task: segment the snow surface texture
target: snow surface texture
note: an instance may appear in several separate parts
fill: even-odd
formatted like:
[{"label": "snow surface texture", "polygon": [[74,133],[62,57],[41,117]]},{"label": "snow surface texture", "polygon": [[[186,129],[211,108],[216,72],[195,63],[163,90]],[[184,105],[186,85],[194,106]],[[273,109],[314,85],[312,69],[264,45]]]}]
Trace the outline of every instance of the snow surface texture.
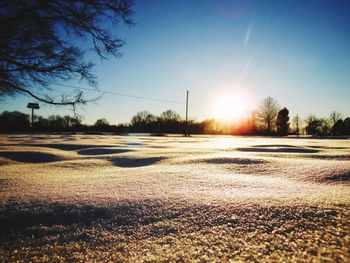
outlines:
[{"label": "snow surface texture", "polygon": [[350,140],[321,140],[315,139],[239,137],[148,137],[88,135],[0,135],[0,261],[89,261],[202,261],[312,261],[349,262],[350,256]]}]

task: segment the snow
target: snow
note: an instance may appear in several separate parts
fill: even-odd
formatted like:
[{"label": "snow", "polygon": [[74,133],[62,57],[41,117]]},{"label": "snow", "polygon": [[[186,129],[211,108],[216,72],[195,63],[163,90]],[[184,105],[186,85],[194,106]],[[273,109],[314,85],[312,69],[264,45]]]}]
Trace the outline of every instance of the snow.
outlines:
[{"label": "snow", "polygon": [[64,261],[72,260],[152,261],[185,260],[210,261],[215,259],[272,261],[316,260],[346,261],[350,256],[350,140],[299,138],[270,138],[219,136],[170,137],[93,135],[1,135],[0,140],[0,260]]}]

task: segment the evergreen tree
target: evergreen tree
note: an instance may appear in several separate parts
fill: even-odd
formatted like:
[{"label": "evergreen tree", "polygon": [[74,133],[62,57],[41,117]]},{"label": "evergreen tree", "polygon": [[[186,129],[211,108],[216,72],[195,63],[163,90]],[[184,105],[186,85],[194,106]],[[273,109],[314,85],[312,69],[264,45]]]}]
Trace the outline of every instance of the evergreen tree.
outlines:
[{"label": "evergreen tree", "polygon": [[278,112],[276,121],[277,133],[279,135],[284,136],[288,134],[289,126],[289,113],[288,109],[284,107],[283,109]]}]

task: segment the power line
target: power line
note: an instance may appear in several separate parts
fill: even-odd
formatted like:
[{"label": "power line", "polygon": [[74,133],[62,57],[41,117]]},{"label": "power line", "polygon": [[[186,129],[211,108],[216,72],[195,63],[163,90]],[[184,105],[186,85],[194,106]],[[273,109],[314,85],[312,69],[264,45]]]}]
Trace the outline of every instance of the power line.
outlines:
[{"label": "power line", "polygon": [[171,103],[176,104],[182,105],[186,104],[178,101],[167,100],[156,98],[147,97],[128,94],[116,92],[105,90],[89,88],[84,88],[72,85],[63,84],[55,83],[49,83],[51,84],[59,86],[62,86],[71,88],[75,88],[80,90],[84,90],[96,92],[101,93],[127,97],[139,99],[149,100],[161,102]]},{"label": "power line", "polygon": [[[85,88],[73,85],[64,84],[52,82],[51,84],[53,85],[66,87],[89,91],[96,92],[100,93],[113,95],[127,97],[139,99],[154,101],[160,102],[169,103],[180,105],[186,105],[186,103],[177,101],[163,99],[151,97],[141,96],[123,93],[116,92],[105,90],[89,88]],[[205,106],[194,105],[190,105],[193,107],[205,108],[203,107]]]}]

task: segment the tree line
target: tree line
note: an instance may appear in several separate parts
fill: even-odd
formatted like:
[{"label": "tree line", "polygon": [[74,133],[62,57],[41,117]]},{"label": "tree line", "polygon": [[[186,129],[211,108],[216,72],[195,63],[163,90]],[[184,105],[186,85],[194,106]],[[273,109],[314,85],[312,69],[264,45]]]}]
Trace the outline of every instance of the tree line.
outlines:
[{"label": "tree line", "polygon": [[286,136],[284,135],[293,134],[297,135],[304,134],[316,136],[325,136],[329,135],[333,136],[346,135],[350,135],[350,117],[343,118],[342,114],[336,111],[331,112],[328,118],[320,118],[313,114],[310,114],[303,120],[297,115],[292,118],[290,123],[289,110],[285,107],[280,109],[276,100],[272,97],[268,97],[262,101],[258,110],[256,122],[259,126],[258,129],[261,134]]},{"label": "tree line", "polygon": [[30,122],[30,115],[16,111],[12,112],[5,111],[0,114],[0,132],[4,133],[9,132],[92,132],[131,133],[151,133],[159,135],[174,133],[180,134],[185,132],[187,124],[190,134],[221,134],[244,135],[275,135],[280,136],[305,134],[316,136],[329,136],[350,135],[350,117],[343,118],[342,114],[336,111],[331,112],[328,118],[321,118],[311,114],[303,120],[297,115],[292,118],[289,115],[289,110],[285,107],[282,108],[278,106],[278,102],[272,97],[266,97],[260,104],[257,110],[251,112],[238,122],[224,122],[213,119],[208,119],[200,122],[193,120],[185,121],[179,114],[172,110],[165,111],[158,116],[146,111],[141,111],[137,113],[131,118],[130,123],[124,124],[113,125],[103,118],[98,120],[92,125],[83,124],[81,117],[77,117],[55,115],[51,115],[47,118],[40,116],[35,116],[33,126]]}]

